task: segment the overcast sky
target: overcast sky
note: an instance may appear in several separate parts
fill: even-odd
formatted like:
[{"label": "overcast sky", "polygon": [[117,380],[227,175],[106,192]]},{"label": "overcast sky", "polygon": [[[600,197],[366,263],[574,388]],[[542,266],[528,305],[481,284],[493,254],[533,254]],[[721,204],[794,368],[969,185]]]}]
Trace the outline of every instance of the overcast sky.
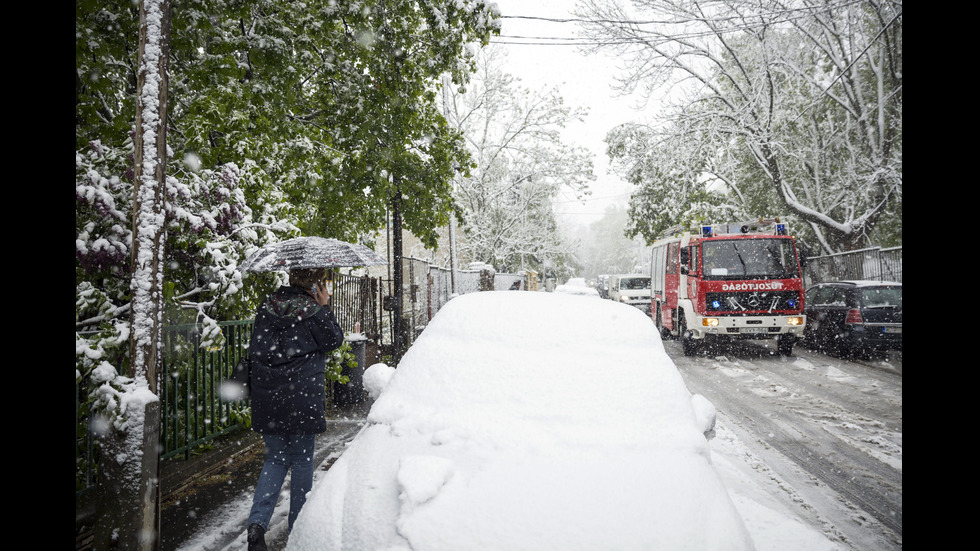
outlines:
[{"label": "overcast sky", "polygon": [[580,28],[574,23],[537,20],[513,19],[506,16],[527,16],[557,19],[572,17],[575,0],[495,0],[504,16],[501,33],[492,40],[507,50],[508,72],[521,79],[527,88],[538,89],[558,84],[567,106],[588,108],[589,113],[585,122],[568,125],[567,142],[587,147],[595,153],[595,173],[597,178],[592,187],[592,198],[584,205],[577,202],[560,200],[555,209],[568,215],[564,218],[570,224],[588,224],[600,218],[606,206],[612,204],[626,205],[631,186],[616,176],[609,174],[604,139],[607,132],[616,125],[643,117],[632,109],[634,101],[618,96],[613,88],[616,65],[615,60],[598,56],[585,56],[568,40],[554,40],[563,38],[575,39]]}]

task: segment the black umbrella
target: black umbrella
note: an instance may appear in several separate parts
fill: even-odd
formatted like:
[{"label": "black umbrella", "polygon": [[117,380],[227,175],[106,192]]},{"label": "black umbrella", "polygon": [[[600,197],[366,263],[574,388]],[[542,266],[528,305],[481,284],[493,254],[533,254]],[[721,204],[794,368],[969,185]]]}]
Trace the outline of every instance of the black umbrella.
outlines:
[{"label": "black umbrella", "polygon": [[248,256],[239,266],[238,270],[255,272],[286,271],[299,268],[359,267],[387,264],[386,260],[366,246],[329,238],[315,237],[298,237],[263,247]]}]

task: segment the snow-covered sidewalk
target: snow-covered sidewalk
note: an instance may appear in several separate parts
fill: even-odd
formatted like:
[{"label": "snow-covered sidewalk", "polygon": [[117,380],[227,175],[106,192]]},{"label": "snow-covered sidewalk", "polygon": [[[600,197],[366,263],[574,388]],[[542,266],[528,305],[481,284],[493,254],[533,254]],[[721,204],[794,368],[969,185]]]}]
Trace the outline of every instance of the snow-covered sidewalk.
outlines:
[{"label": "snow-covered sidewalk", "polygon": [[[227,551],[246,550],[245,526],[251,507],[253,486],[237,494],[229,495],[218,487],[204,490],[214,493],[214,510],[202,513],[206,516],[199,521],[193,533],[186,534],[174,549],[178,551]],[[326,469],[339,455],[364,424],[365,419],[356,417],[328,420],[328,431],[320,435],[317,440],[317,448],[314,458],[318,465],[314,475],[314,485],[322,477]],[[287,527],[289,481],[288,477],[282,489],[282,497],[273,516],[267,536],[270,551],[284,549],[288,535]]]}]

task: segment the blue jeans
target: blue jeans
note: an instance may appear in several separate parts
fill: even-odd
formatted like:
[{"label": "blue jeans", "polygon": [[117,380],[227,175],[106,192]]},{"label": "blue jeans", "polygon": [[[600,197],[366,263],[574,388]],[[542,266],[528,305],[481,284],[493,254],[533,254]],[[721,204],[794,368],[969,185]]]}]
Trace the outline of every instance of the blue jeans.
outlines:
[{"label": "blue jeans", "polygon": [[312,489],[314,468],[313,462],[316,436],[312,434],[305,435],[263,435],[267,456],[256,486],[253,502],[247,525],[258,524],[267,530],[287,474],[291,470],[290,489],[290,506],[288,518],[288,526],[291,531],[294,522],[306,500],[307,493]]}]

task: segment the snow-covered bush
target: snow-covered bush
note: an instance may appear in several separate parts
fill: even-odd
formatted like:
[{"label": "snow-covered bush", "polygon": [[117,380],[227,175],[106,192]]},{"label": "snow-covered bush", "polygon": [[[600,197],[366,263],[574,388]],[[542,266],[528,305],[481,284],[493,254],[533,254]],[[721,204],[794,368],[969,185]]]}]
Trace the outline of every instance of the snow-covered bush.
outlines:
[{"label": "snow-covered bush", "polygon": [[[202,323],[201,348],[219,347],[224,340],[218,321],[249,317],[260,299],[281,280],[275,275],[255,275],[246,286],[237,265],[247,254],[267,242],[298,233],[295,224],[276,218],[273,207],[257,213],[247,205],[244,186],[255,183],[254,167],[241,168],[229,162],[215,170],[196,170],[192,163],[172,162],[167,180],[166,211],[167,242],[164,275],[165,324]],[[132,183],[132,142],[116,149],[96,141],[76,152],[76,379],[90,392],[84,406],[112,415],[120,411],[114,400],[131,384],[126,368],[129,334],[130,278]]]}]

